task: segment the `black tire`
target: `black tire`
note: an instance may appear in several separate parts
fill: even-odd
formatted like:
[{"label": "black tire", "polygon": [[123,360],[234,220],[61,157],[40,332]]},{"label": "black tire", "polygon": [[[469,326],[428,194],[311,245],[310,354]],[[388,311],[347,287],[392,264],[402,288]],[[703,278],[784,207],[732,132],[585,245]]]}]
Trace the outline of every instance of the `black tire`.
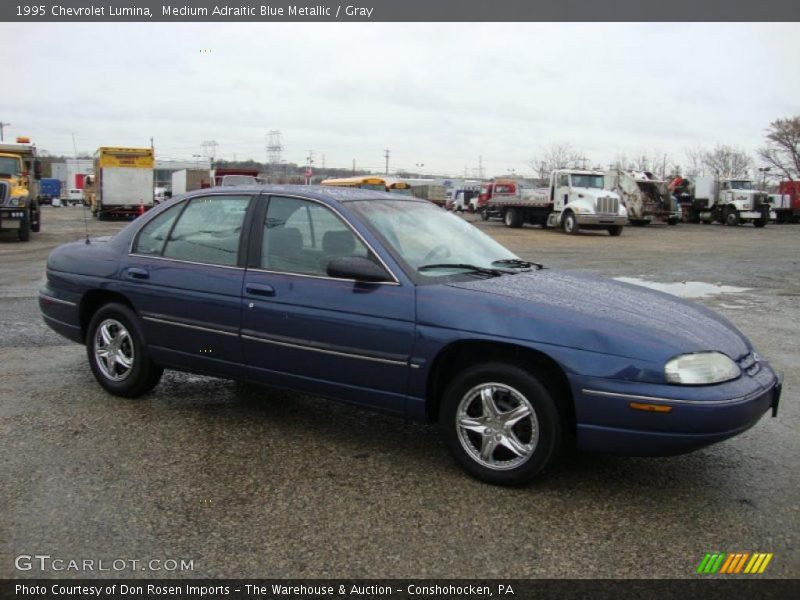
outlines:
[{"label": "black tire", "polygon": [[754,227],[758,228],[762,228],[766,226],[768,222],[768,219],[764,219],[763,217],[758,219],[753,220],[753,223]]},{"label": "black tire", "polygon": [[710,220],[702,220],[702,223],[706,225],[708,225],[712,223],[712,221]]},{"label": "black tire", "polygon": [[623,226],[621,225],[613,225],[615,226],[610,226],[608,227],[608,231],[609,235],[613,237],[617,237],[621,235],[623,230]]},{"label": "black tire", "polygon": [[[152,361],[148,354],[138,317],[130,307],[119,303],[110,303],[103,306],[94,314],[87,329],[86,346],[90,367],[97,381],[105,390],[114,395],[129,398],[139,397],[152,389],[159,382],[164,370]],[[116,331],[119,336],[114,338],[115,343],[119,338],[119,345],[114,351],[125,358],[130,360],[131,366],[120,372],[119,363],[110,365],[96,354],[96,348],[102,350],[103,341],[100,329],[107,325],[112,332]],[[120,328],[124,329],[128,336],[120,336]],[[121,378],[115,379],[108,373],[117,374]]]},{"label": "black tire", "polygon": [[738,226],[740,221],[738,211],[730,207],[726,207],[724,213],[724,223],[729,226]]},{"label": "black tire", "polygon": [[41,212],[40,207],[38,202],[33,204],[31,211],[31,231],[35,233],[40,232],[41,228]]},{"label": "black tire", "polygon": [[518,209],[510,208],[505,211],[504,217],[504,222],[507,227],[514,228],[520,228],[523,224],[523,217],[521,213]]},{"label": "black tire", "polygon": [[679,218],[677,217],[670,217],[669,219],[668,217],[667,224],[670,226],[675,226],[678,224],[679,220]]},{"label": "black tire", "polygon": [[30,240],[31,226],[30,217],[30,213],[27,213],[20,221],[18,232],[18,240],[22,242],[26,242]]},{"label": "black tire", "polygon": [[[439,415],[439,423],[442,435],[454,457],[470,475],[491,484],[515,486],[527,484],[550,465],[560,452],[563,438],[562,423],[556,403],[545,385],[533,374],[514,364],[492,362],[471,366],[454,378],[445,391]],[[493,422],[484,431],[503,431],[498,437],[467,430],[457,425],[464,416],[472,419],[476,401],[482,411],[486,409],[479,391],[491,387],[492,406],[498,411],[497,419],[509,414],[513,408],[523,406],[516,393],[528,403],[533,415],[521,418],[509,428],[497,429]],[[483,448],[484,438],[488,439],[492,449],[487,460],[481,459],[478,444]],[[507,442],[525,450],[524,455],[518,455],[505,446]],[[484,417],[482,412],[476,418]]]},{"label": "black tire", "polygon": [[481,210],[481,219],[484,221],[488,221],[489,219],[489,214],[488,209],[485,208]]},{"label": "black tire", "polygon": [[577,235],[580,233],[580,230],[576,216],[572,212],[568,212],[564,217],[563,222],[563,228],[566,234]]}]

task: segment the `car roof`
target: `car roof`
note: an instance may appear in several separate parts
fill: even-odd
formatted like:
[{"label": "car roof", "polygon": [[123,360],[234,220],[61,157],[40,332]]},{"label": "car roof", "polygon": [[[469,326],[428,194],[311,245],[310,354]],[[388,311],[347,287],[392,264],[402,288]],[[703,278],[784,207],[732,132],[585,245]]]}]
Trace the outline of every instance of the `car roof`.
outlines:
[{"label": "car roof", "polygon": [[224,193],[229,194],[238,192],[243,193],[286,194],[297,195],[320,200],[332,200],[340,202],[345,202],[361,200],[393,200],[425,202],[425,200],[411,196],[365,189],[342,187],[311,185],[300,185],[258,184],[253,185],[219,186],[193,191],[181,197],[191,197],[211,193]]}]

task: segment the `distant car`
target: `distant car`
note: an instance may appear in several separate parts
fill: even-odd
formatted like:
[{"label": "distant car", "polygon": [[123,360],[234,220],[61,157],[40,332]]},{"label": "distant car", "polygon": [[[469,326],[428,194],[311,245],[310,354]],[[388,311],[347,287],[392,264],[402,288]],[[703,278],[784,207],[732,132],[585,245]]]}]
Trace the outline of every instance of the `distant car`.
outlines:
[{"label": "distant car", "polygon": [[584,274],[548,269],[521,259],[465,221],[423,200],[368,190],[303,186],[253,186],[204,189],[162,203],[110,238],[62,245],[50,254],[39,303],[46,324],[69,339],[86,345],[90,368],[100,385],[115,396],[138,397],[156,386],[165,368],[210,374],[336,398],[420,421],[437,421],[452,453],[469,474],[495,484],[523,484],[548,467],[569,439],[585,450],[632,455],[664,455],[692,450],[737,435],[756,423],[770,407],[776,413],[782,388],[778,376],[734,325],[704,307],[652,290]]}]

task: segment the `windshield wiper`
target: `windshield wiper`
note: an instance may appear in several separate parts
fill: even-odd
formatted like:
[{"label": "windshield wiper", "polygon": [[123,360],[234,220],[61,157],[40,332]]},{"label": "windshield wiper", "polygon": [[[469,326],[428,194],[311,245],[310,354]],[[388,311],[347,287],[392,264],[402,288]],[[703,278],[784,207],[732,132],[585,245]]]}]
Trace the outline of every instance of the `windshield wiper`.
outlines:
[{"label": "windshield wiper", "polygon": [[532,262],[519,259],[499,259],[491,262],[492,265],[508,265],[513,268],[528,269],[534,267],[538,270],[544,269],[544,265],[537,263]]},{"label": "windshield wiper", "polygon": [[516,273],[517,272],[509,269],[497,269],[473,265],[465,263],[438,263],[434,264],[422,265],[416,269],[421,272],[429,270],[440,269],[463,269],[468,270],[473,273],[488,275],[494,277],[503,275]]}]

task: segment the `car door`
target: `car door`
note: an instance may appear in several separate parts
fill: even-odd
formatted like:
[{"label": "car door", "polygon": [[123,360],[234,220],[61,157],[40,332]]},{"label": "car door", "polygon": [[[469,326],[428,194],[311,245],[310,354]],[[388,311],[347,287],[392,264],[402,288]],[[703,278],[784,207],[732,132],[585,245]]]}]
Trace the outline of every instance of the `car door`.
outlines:
[{"label": "car door", "polygon": [[414,287],[409,284],[402,285],[387,269],[386,282],[362,283],[326,276],[327,262],[338,256],[361,256],[379,260],[363,238],[332,208],[316,200],[284,196],[271,196],[253,225],[254,246],[245,276],[243,297],[242,348],[253,377],[274,385],[281,385],[324,395],[330,395],[397,413],[403,413],[410,357],[414,338]]},{"label": "car door", "polygon": [[122,273],[123,282],[141,317],[147,341],[156,360],[166,365],[235,376],[242,367],[242,356],[239,338],[242,284],[244,279],[242,236],[247,212],[252,201],[251,195],[219,194],[194,197],[171,207],[146,224],[134,240],[128,262]]}]

